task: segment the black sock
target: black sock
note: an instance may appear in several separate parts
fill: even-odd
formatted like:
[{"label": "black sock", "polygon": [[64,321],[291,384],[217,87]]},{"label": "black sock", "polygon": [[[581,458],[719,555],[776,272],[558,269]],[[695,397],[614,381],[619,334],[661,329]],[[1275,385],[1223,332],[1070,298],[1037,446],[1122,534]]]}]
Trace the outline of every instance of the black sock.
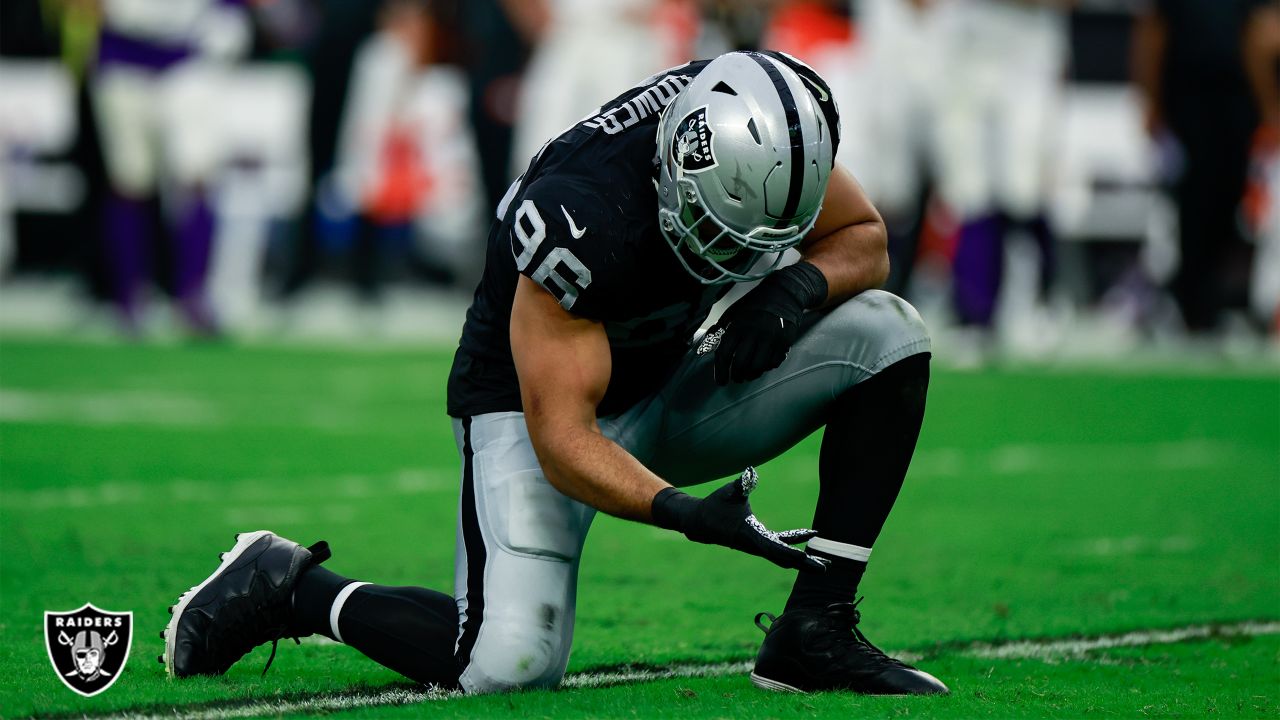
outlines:
[{"label": "black sock", "polygon": [[822,574],[801,572],[798,575],[784,610],[788,611],[798,608],[822,609],[833,603],[852,602],[868,562],[851,559],[819,550],[811,546],[806,549],[807,554],[828,560],[828,570]]},{"label": "black sock", "polygon": [[[928,383],[930,354],[924,353],[905,358],[850,389],[836,400],[829,415],[820,452],[820,492],[813,525],[821,540],[810,543],[809,553],[832,560],[826,574],[799,573],[786,607],[824,607],[833,602],[852,602],[866,565],[866,556],[878,536],[899,493],[916,444],[923,419]],[[822,541],[839,544],[823,546]]]},{"label": "black sock", "polygon": [[342,606],[336,635],[331,627],[330,615],[334,602],[343,588],[354,582],[322,567],[312,567],[300,577],[294,596],[295,622],[299,630],[308,634],[319,633],[355,648],[373,660],[413,680],[424,684],[450,688],[457,686],[459,670],[453,653],[458,631],[457,605],[453,597],[429,589],[417,587],[391,587],[364,583],[351,591]]},{"label": "black sock", "polygon": [[298,579],[293,598],[294,614],[292,631],[301,636],[321,634],[337,641],[332,632],[329,615],[334,602],[342,588],[355,581],[337,574],[319,565],[308,568]]}]

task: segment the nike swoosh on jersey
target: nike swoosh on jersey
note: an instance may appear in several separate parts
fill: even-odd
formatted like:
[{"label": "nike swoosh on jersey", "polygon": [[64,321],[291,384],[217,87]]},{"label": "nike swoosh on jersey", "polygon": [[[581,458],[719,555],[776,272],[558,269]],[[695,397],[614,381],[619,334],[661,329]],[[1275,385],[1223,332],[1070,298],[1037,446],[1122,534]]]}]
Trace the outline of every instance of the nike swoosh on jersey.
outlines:
[{"label": "nike swoosh on jersey", "polygon": [[575,239],[579,239],[585,234],[586,230],[585,228],[579,228],[575,223],[573,219],[565,207],[561,204],[561,209],[565,216],[568,222],[571,234]]}]

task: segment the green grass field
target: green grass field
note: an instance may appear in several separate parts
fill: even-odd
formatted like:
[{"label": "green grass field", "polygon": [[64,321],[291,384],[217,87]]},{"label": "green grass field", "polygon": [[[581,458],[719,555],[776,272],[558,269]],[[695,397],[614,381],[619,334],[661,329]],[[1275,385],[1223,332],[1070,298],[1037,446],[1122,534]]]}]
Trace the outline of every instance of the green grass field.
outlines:
[{"label": "green grass field", "polygon": [[[211,570],[236,531],[269,528],[302,542],[328,539],[336,572],[385,583],[451,588],[458,467],[443,400],[450,353],[443,350],[327,350],[226,345],[162,346],[98,345],[0,338],[0,716],[99,716],[117,713],[215,717],[335,713],[373,717],[882,717],[1278,716],[1280,707],[1280,371],[991,370],[977,373],[936,372],[917,459],[864,580],[864,631],[886,649],[906,652],[953,688],[951,697],[919,699],[776,695],[755,690],[739,667],[759,645],[754,612],[781,610],[792,576],[760,560],[609,518],[598,518],[584,556],[572,674],[579,687],[506,696],[430,699],[349,648],[322,643],[284,644],[265,678],[263,647],[222,678],[169,682],[156,660],[168,604]],[[128,668],[110,690],[89,700],[72,694],[55,677],[43,646],[42,611],[75,609],[87,601],[108,610],[133,610],[137,627]],[[807,525],[816,491],[817,442],[813,438],[761,470],[762,484],[752,505],[774,527]],[[661,677],[648,682],[600,673],[622,665]]]}]

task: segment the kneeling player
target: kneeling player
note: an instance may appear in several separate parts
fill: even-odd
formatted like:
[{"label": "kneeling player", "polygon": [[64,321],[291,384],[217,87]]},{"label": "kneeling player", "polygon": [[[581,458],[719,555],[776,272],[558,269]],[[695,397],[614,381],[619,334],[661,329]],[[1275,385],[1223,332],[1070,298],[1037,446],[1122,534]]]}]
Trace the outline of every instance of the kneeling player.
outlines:
[{"label": "kneeling player", "polygon": [[[449,408],[463,465],[454,597],[430,590],[356,582],[318,566],[329,554],[323,543],[308,549],[264,531],[242,535],[216,572],[174,606],[162,660],[173,675],[220,674],[258,644],[317,633],[351,645],[382,664],[418,681],[477,693],[556,685],[564,674],[571,645],[579,554],[596,510],[682,532],[691,540],[734,548],[800,571],[785,610],[768,629],[751,679],[763,689],[908,694],[946,693],[938,679],[882,654],[857,628],[856,592],[872,547],[901,487],[922,422],[928,380],[929,338],[916,310],[896,296],[873,289],[887,277],[884,225],[850,174],[832,161],[839,141],[839,120],[827,86],[812,70],[784,54],[743,52],[681,66],[652,77],[548,143],[506,195],[490,234],[485,272],[469,312],[449,382]],[[773,458],[824,426],[814,531],[773,532],[756,520],[746,498],[757,482],[752,466]],[[760,280],[704,337],[689,340],[733,281]],[[676,488],[729,476],[737,478],[702,500]],[[783,251],[799,247],[801,262],[780,268]]]}]

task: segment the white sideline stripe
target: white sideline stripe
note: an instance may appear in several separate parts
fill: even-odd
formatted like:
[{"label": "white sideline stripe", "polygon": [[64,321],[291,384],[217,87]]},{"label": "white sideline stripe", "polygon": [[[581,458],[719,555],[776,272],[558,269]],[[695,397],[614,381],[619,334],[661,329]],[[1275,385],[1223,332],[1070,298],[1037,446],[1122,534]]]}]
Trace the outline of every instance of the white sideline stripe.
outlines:
[{"label": "white sideline stripe", "polygon": [[349,597],[356,589],[371,584],[368,582],[358,582],[350,583],[342,588],[334,600],[330,610],[329,619],[332,633],[335,639],[340,643],[344,642],[339,630],[339,620],[342,608]]},{"label": "white sideline stripe", "polygon": [[962,653],[976,657],[994,659],[1050,659],[1077,656],[1093,651],[1105,649],[1179,643],[1189,640],[1216,637],[1261,636],[1280,634],[1280,621],[1248,622],[1231,625],[1199,625],[1166,630],[1138,631],[1123,634],[1042,642],[1030,641],[1013,641],[999,644],[983,643],[970,646]]},{"label": "white sideline stripe", "polygon": [[[1049,659],[1076,656],[1095,650],[1176,643],[1188,640],[1215,637],[1259,636],[1280,634],[1280,621],[1248,621],[1233,624],[1195,625],[1178,628],[1058,640],[1018,640],[1001,643],[976,643],[956,652],[960,655],[990,659]],[[226,720],[264,716],[269,717],[293,713],[324,712],[394,706],[462,697],[459,691],[392,689],[369,694],[327,694],[299,700],[266,700],[239,706],[192,708],[179,706],[162,713],[123,713],[81,717],[103,720],[172,720],[175,716],[194,720]],[[667,679],[718,677],[748,673],[753,666],[753,661],[728,661],[715,663],[678,663],[659,668],[573,673],[564,678],[560,687],[574,689],[635,684]],[[915,655],[910,653],[896,653],[903,658]]]},{"label": "white sideline stripe", "polygon": [[594,688],[611,685],[632,684],[668,679],[724,676],[749,672],[754,665],[754,661],[731,661],[706,664],[676,664],[660,668],[625,670],[606,672],[592,672],[576,673],[566,676],[561,683],[562,688]]}]

